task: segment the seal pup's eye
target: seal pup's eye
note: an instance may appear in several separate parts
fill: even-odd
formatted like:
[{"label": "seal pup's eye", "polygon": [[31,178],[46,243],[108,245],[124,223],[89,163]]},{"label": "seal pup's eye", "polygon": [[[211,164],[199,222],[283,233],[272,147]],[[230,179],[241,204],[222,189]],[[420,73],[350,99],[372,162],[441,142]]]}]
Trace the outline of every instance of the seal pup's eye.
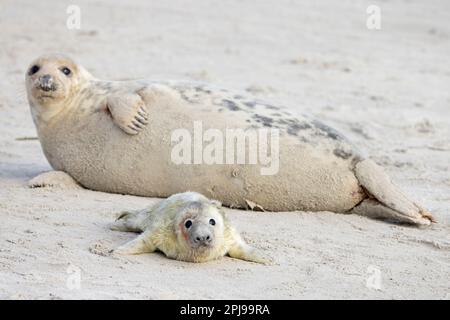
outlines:
[{"label": "seal pup's eye", "polygon": [[192,225],[192,221],[191,220],[187,220],[185,223],[185,226],[188,230]]},{"label": "seal pup's eye", "polygon": [[36,73],[40,70],[40,67],[37,65],[33,65],[29,70],[28,75],[30,75],[30,76]]},{"label": "seal pup's eye", "polygon": [[67,76],[71,74],[71,70],[69,68],[65,67],[64,67],[60,70]]},{"label": "seal pup's eye", "polygon": [[210,219],[209,221],[209,225],[210,224],[214,226],[216,223],[214,219]]}]

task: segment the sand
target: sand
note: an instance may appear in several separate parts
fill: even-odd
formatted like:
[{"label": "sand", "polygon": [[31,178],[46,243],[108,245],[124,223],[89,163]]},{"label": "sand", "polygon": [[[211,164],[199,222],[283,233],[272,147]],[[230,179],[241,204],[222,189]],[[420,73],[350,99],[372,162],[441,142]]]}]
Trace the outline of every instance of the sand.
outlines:
[{"label": "sand", "polygon": [[[180,299],[190,298],[271,299],[450,299],[450,4],[446,1],[397,0],[393,1],[217,1],[76,1],[81,9],[81,30],[70,30],[66,27],[67,7],[72,1],[1,1],[0,9],[0,299]],[[86,190],[28,189],[27,180],[51,168],[42,153],[31,118],[24,88],[24,73],[32,59],[46,52],[64,52],[75,58],[96,76],[109,79],[143,78],[195,79],[238,90],[244,90],[266,100],[275,101],[314,115],[343,132],[361,149],[385,168],[400,187],[430,210],[440,222],[428,228],[402,226],[351,215],[302,212],[270,213],[225,210],[249,243],[273,256],[274,264],[267,266],[226,258],[202,265],[169,260],[160,254],[112,257],[108,252],[134,235],[107,230],[107,226],[121,210],[139,208],[154,203],[157,199],[110,194]],[[381,30],[367,30],[366,24],[368,4],[378,4],[382,11]]]}]

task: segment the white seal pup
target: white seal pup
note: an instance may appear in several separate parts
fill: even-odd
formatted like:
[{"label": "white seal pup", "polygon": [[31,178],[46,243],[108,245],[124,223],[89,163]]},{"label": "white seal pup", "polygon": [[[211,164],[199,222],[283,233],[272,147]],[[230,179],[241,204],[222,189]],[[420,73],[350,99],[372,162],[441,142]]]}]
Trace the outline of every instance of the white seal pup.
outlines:
[{"label": "white seal pup", "polygon": [[[68,174],[78,183],[88,189],[106,192],[157,197],[167,197],[173,194],[191,190],[220,201],[227,206],[240,208],[255,207],[271,211],[330,211],[344,213],[355,213],[402,222],[427,225],[433,220],[431,214],[409,199],[393,184],[382,168],[356,151],[349,141],[333,129],[306,115],[294,115],[278,106],[198,83],[182,82],[155,82],[143,80],[117,81],[105,81],[97,79],[73,60],[60,55],[48,55],[36,59],[28,69],[26,77],[27,92],[33,118],[43,151],[52,167],[62,175]],[[233,161],[231,163],[222,161],[232,150],[230,159],[235,160],[234,148],[225,150],[221,137],[227,137],[230,128],[240,130],[229,140],[244,147],[245,161],[258,153],[258,163]],[[51,185],[55,176],[44,173],[37,181],[31,179],[30,185]],[[179,147],[192,140],[204,149],[193,148],[193,152]],[[270,143],[261,143],[263,130],[271,130]],[[270,150],[269,162],[262,162],[264,152],[262,146]],[[250,140],[255,136],[260,138],[257,152]],[[191,135],[186,137],[179,132]]]},{"label": "white seal pup", "polygon": [[204,262],[214,260],[227,255],[234,258],[260,263],[267,263],[271,260],[265,257],[252,247],[245,243],[237,231],[229,222],[221,208],[220,202],[208,199],[202,195],[194,192],[187,192],[173,195],[146,209],[135,211],[123,212],[116,221],[109,227],[113,230],[137,232],[142,232],[138,237],[117,248],[114,252],[121,254],[137,254],[153,252],[157,250],[163,252],[168,258],[191,262]]}]

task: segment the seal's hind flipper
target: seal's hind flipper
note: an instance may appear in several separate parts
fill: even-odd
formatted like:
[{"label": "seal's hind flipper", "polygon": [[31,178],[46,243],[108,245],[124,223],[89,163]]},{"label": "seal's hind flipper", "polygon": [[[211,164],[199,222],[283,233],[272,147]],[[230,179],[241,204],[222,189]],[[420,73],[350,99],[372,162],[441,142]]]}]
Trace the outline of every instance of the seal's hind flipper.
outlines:
[{"label": "seal's hind flipper", "polygon": [[50,187],[62,189],[83,189],[71,176],[66,173],[62,171],[48,171],[50,172],[45,172],[35,177],[28,182],[28,186],[31,188],[41,188]]},{"label": "seal's hind flipper", "polygon": [[117,249],[113,250],[114,253],[123,254],[137,254],[154,252],[157,249],[151,240],[151,234],[148,230],[140,235],[136,238],[118,247]]},{"label": "seal's hind flipper", "polygon": [[368,216],[375,218],[382,218],[391,219],[399,222],[423,225],[428,225],[435,220],[431,214],[409,199],[392,183],[389,177],[380,166],[371,160],[366,159],[356,164],[355,169],[356,177],[367,192],[370,198],[365,200],[357,206],[351,210],[352,213]]},{"label": "seal's hind flipper", "polygon": [[230,243],[230,246],[228,250],[227,255],[233,258],[263,264],[270,264],[272,261],[272,259],[266,256],[258,250],[253,247],[249,245],[245,242],[237,231],[237,230],[230,226],[226,231],[226,237]]},{"label": "seal's hind flipper", "polygon": [[148,116],[144,102],[138,93],[117,93],[108,96],[106,103],[115,124],[128,134],[132,135],[136,135],[143,129],[144,129],[148,122]]},{"label": "seal's hind flipper", "polygon": [[109,227],[112,230],[118,231],[135,232],[142,232],[143,230],[142,222],[143,218],[142,211],[144,210],[138,210],[134,211],[127,211],[121,212],[119,216],[114,223],[110,224]]}]

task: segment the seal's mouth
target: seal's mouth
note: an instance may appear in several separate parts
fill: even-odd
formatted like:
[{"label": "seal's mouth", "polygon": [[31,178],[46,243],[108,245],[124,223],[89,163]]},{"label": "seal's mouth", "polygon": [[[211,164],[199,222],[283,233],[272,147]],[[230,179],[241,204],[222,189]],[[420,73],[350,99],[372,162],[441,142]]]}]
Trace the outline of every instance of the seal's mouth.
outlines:
[{"label": "seal's mouth", "polygon": [[57,89],[56,85],[52,85],[51,87],[40,85],[39,84],[38,89],[45,92],[49,92],[56,91]]},{"label": "seal's mouth", "polygon": [[195,242],[191,243],[191,245],[195,250],[203,252],[204,251],[206,251],[214,247],[214,241],[209,241],[211,242],[199,242],[201,243]]},{"label": "seal's mouth", "polygon": [[35,86],[35,90],[36,89],[41,92],[41,95],[52,95],[52,91],[53,92],[57,91],[58,87],[56,84],[56,83],[47,84],[38,82]]},{"label": "seal's mouth", "polygon": [[54,99],[55,97],[54,95],[47,93],[44,93],[36,95],[36,99],[37,98],[41,100],[45,100]]}]

